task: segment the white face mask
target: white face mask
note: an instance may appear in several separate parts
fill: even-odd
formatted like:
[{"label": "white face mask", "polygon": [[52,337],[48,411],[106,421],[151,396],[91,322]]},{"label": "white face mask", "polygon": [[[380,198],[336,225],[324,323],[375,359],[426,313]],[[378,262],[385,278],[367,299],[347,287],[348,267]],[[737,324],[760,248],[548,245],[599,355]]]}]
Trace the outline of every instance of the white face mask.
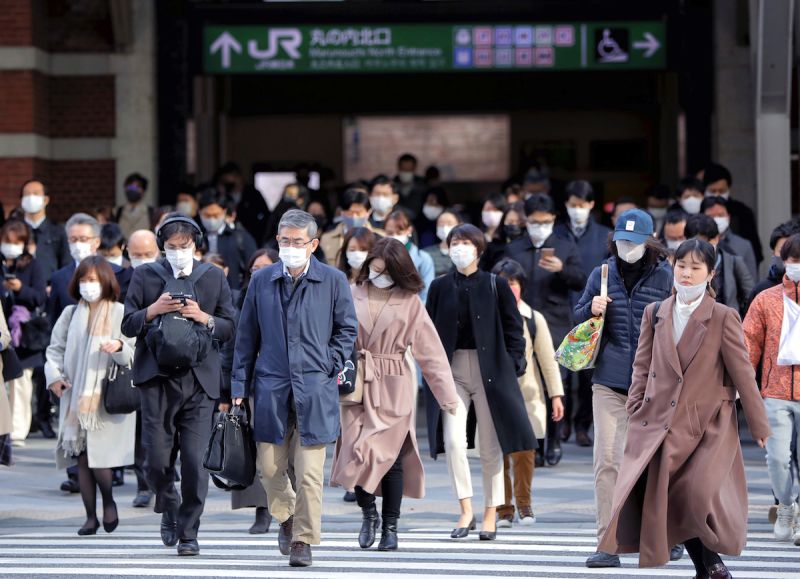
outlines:
[{"label": "white face mask", "polygon": [[700,284],[685,286],[680,284],[677,279],[674,282],[674,287],[679,301],[685,304],[691,304],[703,295],[708,285],[708,280]]},{"label": "white face mask", "polygon": [[387,196],[381,195],[376,195],[371,197],[370,198],[370,205],[374,211],[382,215],[384,215],[392,209],[393,205],[392,198]]},{"label": "white face mask", "polygon": [[677,250],[679,246],[683,243],[684,240],[673,240],[667,239],[666,241],[666,245],[669,250]]},{"label": "white face mask", "polygon": [[485,226],[490,229],[493,229],[498,227],[502,219],[503,213],[500,211],[494,211],[482,211],[482,221]]},{"label": "white face mask", "polygon": [[21,206],[24,212],[28,214],[36,214],[44,208],[44,196],[38,195],[30,195],[22,197]]},{"label": "white face mask", "polygon": [[691,215],[698,214],[702,203],[702,199],[697,197],[688,197],[679,201],[680,206],[682,207],[685,212]]},{"label": "white face mask", "polygon": [[790,263],[785,265],[785,273],[788,278],[792,281],[796,283],[800,282],[800,264]]},{"label": "white face mask", "polygon": [[388,274],[375,272],[374,270],[370,270],[369,277],[370,282],[378,289],[386,289],[394,285],[394,281]]},{"label": "white face mask", "polygon": [[131,265],[134,269],[142,265],[150,263],[155,263],[157,258],[130,258]]},{"label": "white face mask", "polygon": [[304,267],[309,258],[305,248],[281,247],[279,250],[279,257],[288,269],[298,269]]},{"label": "white face mask", "polygon": [[431,221],[435,221],[439,216],[443,212],[444,208],[439,206],[428,205],[424,205],[422,210],[423,214],[427,219]]},{"label": "white face mask", "polygon": [[191,247],[184,249],[166,249],[165,251],[167,260],[175,270],[180,271],[185,270],[191,263],[192,265],[195,250],[194,243]]},{"label": "white face mask", "polygon": [[441,240],[441,241],[445,241],[452,230],[454,226],[441,226],[436,228],[436,232],[437,238]]},{"label": "white face mask", "polygon": [[184,216],[189,217],[193,217],[194,206],[191,202],[185,201],[177,203],[175,208],[177,213],[179,213]]},{"label": "white face mask", "polygon": [[24,244],[20,244],[2,243],[0,246],[0,253],[7,259],[16,259],[21,256],[24,252],[25,247]]},{"label": "white face mask", "polygon": [[542,245],[552,233],[554,225],[552,223],[544,224],[533,224],[529,223],[526,227],[529,235],[534,245]]},{"label": "white face mask", "polygon": [[652,207],[647,210],[653,218],[653,219],[658,220],[665,218],[667,212],[667,208],[659,207]]},{"label": "white face mask", "polygon": [[729,228],[730,224],[730,217],[713,217],[714,220],[718,228],[720,235],[724,235]]},{"label": "white face mask", "polygon": [[470,245],[458,245],[452,246],[449,253],[451,260],[458,269],[465,269],[475,262],[477,258],[476,248]]},{"label": "white face mask", "polygon": [[567,212],[571,222],[575,226],[584,226],[588,222],[590,215],[591,210],[589,208],[577,207],[573,207],[567,206]]},{"label": "white face mask", "polygon": [[105,258],[109,263],[122,267],[123,262],[123,258],[124,259],[122,254],[118,255],[120,256],[108,256]]},{"label": "white face mask", "polygon": [[398,176],[399,180],[404,184],[409,184],[413,182],[414,178],[414,171],[399,171]]},{"label": "white face mask", "polygon": [[346,258],[349,266],[354,269],[360,269],[366,260],[368,253],[367,251],[346,251]]},{"label": "white face mask", "polygon": [[79,282],[79,292],[82,298],[87,302],[92,303],[98,301],[102,294],[102,288],[100,282]]},{"label": "white face mask", "polygon": [[398,241],[404,245],[408,243],[409,239],[409,235],[391,235],[393,236],[389,236],[389,237]]},{"label": "white face mask", "polygon": [[69,245],[70,254],[75,261],[79,262],[86,258],[94,254],[91,243],[89,242],[76,242]]},{"label": "white face mask", "polygon": [[222,228],[225,223],[225,217],[219,217],[217,218],[201,218],[202,223],[207,232],[215,234]]},{"label": "white face mask", "polygon": [[615,242],[619,256],[622,260],[630,264],[633,264],[639,261],[644,255],[646,248],[645,244],[636,244],[630,241],[624,240],[620,240]]}]

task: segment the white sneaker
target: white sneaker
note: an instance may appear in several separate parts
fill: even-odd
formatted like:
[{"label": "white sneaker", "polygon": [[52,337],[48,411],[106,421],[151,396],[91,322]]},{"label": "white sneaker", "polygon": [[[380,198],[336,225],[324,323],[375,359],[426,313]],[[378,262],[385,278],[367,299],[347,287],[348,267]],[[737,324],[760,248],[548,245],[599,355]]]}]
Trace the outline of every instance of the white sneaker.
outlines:
[{"label": "white sneaker", "polygon": [[533,513],[532,509],[528,507],[529,508],[519,508],[519,521],[521,525],[526,526],[531,526],[535,524],[536,520],[535,514]]},{"label": "white sneaker", "polygon": [[511,519],[504,517],[498,517],[497,521],[496,522],[496,527],[499,528],[511,528],[512,526],[512,519]]},{"label": "white sneaker", "polygon": [[794,505],[784,505],[782,504],[778,506],[777,515],[777,519],[774,525],[774,536],[777,541],[791,541],[793,536],[794,517],[795,509]]}]

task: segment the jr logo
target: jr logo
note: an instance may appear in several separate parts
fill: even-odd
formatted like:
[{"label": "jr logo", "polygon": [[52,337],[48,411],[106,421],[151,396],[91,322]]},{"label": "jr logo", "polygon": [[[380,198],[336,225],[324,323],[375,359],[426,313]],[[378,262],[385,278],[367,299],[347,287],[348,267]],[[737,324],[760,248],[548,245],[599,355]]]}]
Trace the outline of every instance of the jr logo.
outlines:
[{"label": "jr logo", "polygon": [[291,59],[299,59],[301,56],[299,49],[302,42],[302,35],[300,30],[295,28],[271,28],[268,32],[268,45],[266,50],[259,49],[257,40],[249,40],[247,44],[248,53],[252,58],[262,60],[268,60],[277,56],[281,47]]}]

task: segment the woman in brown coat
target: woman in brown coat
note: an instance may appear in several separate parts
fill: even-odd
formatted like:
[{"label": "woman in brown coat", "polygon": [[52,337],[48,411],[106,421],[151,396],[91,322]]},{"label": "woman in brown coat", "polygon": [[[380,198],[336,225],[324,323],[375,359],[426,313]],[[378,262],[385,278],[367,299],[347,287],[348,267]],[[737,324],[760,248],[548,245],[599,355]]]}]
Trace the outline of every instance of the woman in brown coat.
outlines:
[{"label": "woman in brown coat", "polygon": [[424,285],[405,247],[397,240],[385,238],[376,242],[361,269],[353,295],[359,327],[356,345],[359,366],[363,367],[364,387],[362,404],[341,407],[342,431],[336,446],[330,484],[354,491],[364,516],[358,544],[367,549],[374,543],[378,522],[375,495],[382,495],[382,532],[379,550],[397,550],[396,531],[402,497],[421,498],[424,494],[424,473],[417,446],[415,428],[415,389],[412,372],[404,357],[409,346],[442,410],[454,413],[461,403],[456,391],[447,357],[435,328],[417,294]]},{"label": "woman in brown coat", "polygon": [[740,555],[746,541],[748,498],[735,409],[736,393],[740,395],[752,435],[762,448],[769,433],[768,423],[744,342],[741,324],[737,311],[715,302],[709,288],[716,258],[714,247],[696,238],[685,242],[676,250],[674,272],[675,296],[647,307],[643,319],[627,407],[630,418],[624,456],[614,496],[613,518],[599,545],[602,551],[617,553],[640,553],[641,568],[667,564],[672,544],[685,543],[700,578],[725,578],[731,576],[717,553]]}]

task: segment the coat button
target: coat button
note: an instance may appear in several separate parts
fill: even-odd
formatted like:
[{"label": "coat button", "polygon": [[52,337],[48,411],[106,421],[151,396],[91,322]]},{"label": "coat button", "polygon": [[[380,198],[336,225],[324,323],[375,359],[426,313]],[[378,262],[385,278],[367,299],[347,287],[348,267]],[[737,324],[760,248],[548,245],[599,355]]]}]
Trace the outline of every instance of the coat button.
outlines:
[{"label": "coat button", "polygon": [[481,347],[481,350],[484,351],[487,349],[485,347]]},{"label": "coat button", "polygon": [[656,377],[656,373],[654,372],[652,372],[651,375],[651,377],[655,378]]},{"label": "coat button", "polygon": [[647,421],[643,421],[642,424],[642,426],[647,426],[648,422]]},{"label": "coat button", "polygon": [[650,397],[645,397],[644,401],[648,403],[650,402]]},{"label": "coat button", "polygon": [[672,400],[674,401],[671,401],[671,406],[674,407],[676,406],[676,401]]},{"label": "coat button", "polygon": [[667,426],[666,424],[664,427],[664,430],[668,430],[669,428],[668,424]]},{"label": "coat button", "polygon": [[490,377],[488,380],[488,383],[491,383],[492,381],[492,380]]},{"label": "coat button", "polygon": [[477,315],[476,318],[477,319],[479,320],[480,319],[480,315]]},{"label": "coat button", "polygon": [[678,384],[681,384],[682,382],[682,378],[678,378]]}]

